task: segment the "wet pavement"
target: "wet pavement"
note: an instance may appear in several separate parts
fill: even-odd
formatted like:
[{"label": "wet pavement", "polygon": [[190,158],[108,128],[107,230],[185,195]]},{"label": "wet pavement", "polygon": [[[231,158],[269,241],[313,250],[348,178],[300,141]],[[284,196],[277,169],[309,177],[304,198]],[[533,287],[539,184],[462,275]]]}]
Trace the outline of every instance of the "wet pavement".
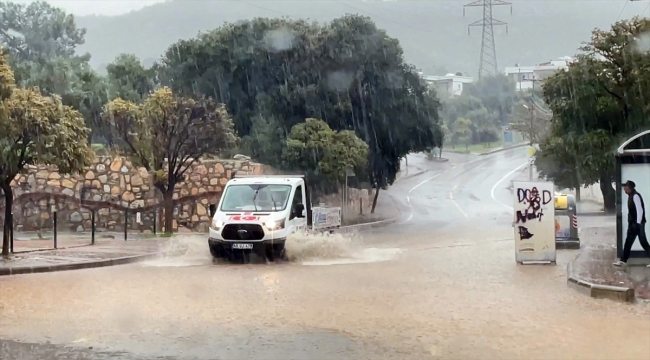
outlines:
[{"label": "wet pavement", "polygon": [[[569,270],[571,275],[580,280],[595,284],[633,288],[637,299],[650,299],[650,268],[645,267],[646,263],[636,265],[631,262],[626,268],[619,268],[611,265],[617,260],[615,243],[616,239],[616,225],[608,227],[589,227],[580,232],[583,240],[583,249],[573,261]],[[615,222],[615,218],[613,216],[605,218],[611,222]]]},{"label": "wet pavement", "polygon": [[526,148],[476,158],[448,155],[450,162],[423,164],[425,173],[402,179],[389,192],[404,215],[395,224],[366,233],[294,239],[289,251],[292,261],[283,263],[213,264],[203,240],[176,238],[191,250],[185,257],[155,260],[139,264],[78,271],[0,277],[0,332],[2,338],[0,359],[101,359],[109,357],[123,359],[563,359],[650,359],[650,307],[646,304],[631,305],[588,298],[566,286],[566,265],[578,254],[578,250],[559,250],[557,266],[519,266],[515,264],[511,208],[512,195],[506,186],[525,160]]},{"label": "wet pavement", "polygon": [[[55,249],[54,237],[52,231],[45,231],[41,232],[14,232],[14,253],[17,254],[36,251],[51,250]],[[90,232],[72,232],[58,231],[56,249],[64,249],[78,247],[88,246],[92,245],[92,236]],[[124,233],[120,232],[98,231],[95,236],[95,244],[104,243],[108,241],[116,240],[116,243],[120,241],[124,241]],[[127,241],[143,240],[149,240],[159,238],[155,235],[136,232],[127,233]],[[0,237],[3,235],[0,230]]]},{"label": "wet pavement", "polygon": [[[45,250],[54,249],[55,244],[51,234],[47,234],[38,236],[38,234],[16,233],[14,240],[14,253],[18,253],[29,252],[37,250]],[[62,234],[57,237],[57,249],[91,245],[91,235],[78,235]],[[2,232],[0,232],[0,236],[2,236]]]},{"label": "wet pavement", "polygon": [[[16,253],[9,259],[0,258],[0,274],[4,274],[4,270],[8,268],[33,267],[45,267],[69,264],[95,262],[103,260],[148,255],[163,252],[170,255],[173,253],[180,254],[186,249],[182,244],[178,244],[168,238],[149,238],[130,241],[111,239],[101,239],[91,246],[87,244],[77,245],[69,245],[69,247],[52,250],[42,249],[38,251],[34,250]],[[183,239],[203,240],[203,236],[199,235],[183,236]]]}]

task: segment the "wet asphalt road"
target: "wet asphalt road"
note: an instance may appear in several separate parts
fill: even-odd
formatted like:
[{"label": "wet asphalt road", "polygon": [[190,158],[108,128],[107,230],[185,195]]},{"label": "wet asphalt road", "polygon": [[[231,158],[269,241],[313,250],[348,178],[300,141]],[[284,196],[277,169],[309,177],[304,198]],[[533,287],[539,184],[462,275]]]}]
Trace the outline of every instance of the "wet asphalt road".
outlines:
[{"label": "wet asphalt road", "polygon": [[628,305],[590,299],[566,287],[565,265],[577,252],[570,250],[558,252],[558,266],[519,266],[515,265],[510,210],[512,196],[507,187],[511,178],[526,175],[514,170],[526,161],[524,148],[473,159],[451,154],[449,163],[432,163],[415,154],[409,163],[429,171],[400,181],[389,191],[402,215],[395,225],[350,237],[300,238],[289,248],[293,261],[281,264],[212,264],[203,238],[182,239],[193,249],[187,257],[109,268],[0,278],[0,359],[463,359],[650,359],[650,308],[646,305]]}]

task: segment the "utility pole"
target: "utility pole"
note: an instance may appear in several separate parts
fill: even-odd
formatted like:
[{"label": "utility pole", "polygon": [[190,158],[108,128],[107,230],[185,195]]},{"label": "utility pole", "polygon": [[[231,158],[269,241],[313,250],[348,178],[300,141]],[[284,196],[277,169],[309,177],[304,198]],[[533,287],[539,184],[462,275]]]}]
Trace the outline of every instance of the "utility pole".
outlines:
[{"label": "utility pole", "polygon": [[533,137],[534,131],[534,125],[536,122],[536,117],[534,109],[534,106],[531,102],[530,113],[531,111],[530,122],[529,140],[530,152],[531,152],[529,162],[529,181],[533,181],[533,154],[534,154],[532,149],[534,149]]},{"label": "utility pole", "polygon": [[467,7],[483,7],[483,18],[468,25],[468,35],[470,35],[470,28],[479,26],[482,27],[482,39],[479,70],[479,81],[483,76],[490,75],[496,75],[498,72],[496,47],[494,37],[494,26],[498,26],[502,25],[506,26],[506,32],[508,32],[507,23],[493,18],[492,11],[493,6],[511,5],[511,15],[512,13],[512,4],[501,0],[476,0],[463,6],[463,16]]},{"label": "utility pole", "polygon": [[523,106],[530,112],[529,119],[530,121],[528,129],[527,134],[529,138],[529,180],[533,182],[533,167],[534,143],[533,139],[534,133],[534,127],[536,120],[536,116],[532,99],[530,99],[530,106],[524,104]]}]

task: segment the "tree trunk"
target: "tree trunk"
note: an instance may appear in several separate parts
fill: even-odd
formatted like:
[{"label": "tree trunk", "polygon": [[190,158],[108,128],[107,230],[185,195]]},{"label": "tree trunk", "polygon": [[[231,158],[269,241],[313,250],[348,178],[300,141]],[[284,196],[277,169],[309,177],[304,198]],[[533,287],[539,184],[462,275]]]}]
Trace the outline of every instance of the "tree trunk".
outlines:
[{"label": "tree trunk", "polygon": [[13,220],[12,222],[11,216],[13,204],[13,191],[10,185],[4,185],[4,183],[1,187],[4,193],[5,203],[5,214],[4,219],[2,249],[2,256],[6,258],[9,256],[10,246],[10,235],[13,230],[12,226]]},{"label": "tree trunk", "polygon": [[380,189],[381,188],[377,185],[375,194],[374,196],[372,205],[371,210],[371,214],[374,214],[377,203],[379,193]]},{"label": "tree trunk", "polygon": [[163,195],[164,207],[164,233],[169,233],[169,234],[173,233],[173,220],[174,206],[173,195],[174,191],[173,187],[169,187]]},{"label": "tree trunk", "polygon": [[600,188],[603,195],[604,205],[604,210],[610,213],[616,211],[616,192],[613,188],[611,184],[611,180],[609,176],[601,175],[599,180],[600,184]]},{"label": "tree trunk", "polygon": [[576,201],[579,202],[581,201],[581,187],[579,186],[575,188],[576,196]]}]

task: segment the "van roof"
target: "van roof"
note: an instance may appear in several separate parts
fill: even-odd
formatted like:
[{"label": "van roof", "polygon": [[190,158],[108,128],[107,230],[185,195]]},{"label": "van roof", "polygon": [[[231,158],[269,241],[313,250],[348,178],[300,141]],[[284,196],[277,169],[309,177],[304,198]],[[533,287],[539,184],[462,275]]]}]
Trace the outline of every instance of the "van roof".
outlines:
[{"label": "van roof", "polygon": [[245,185],[258,184],[281,185],[289,185],[294,186],[304,181],[304,177],[294,177],[260,176],[254,177],[236,177],[232,179],[228,182],[228,185]]}]

